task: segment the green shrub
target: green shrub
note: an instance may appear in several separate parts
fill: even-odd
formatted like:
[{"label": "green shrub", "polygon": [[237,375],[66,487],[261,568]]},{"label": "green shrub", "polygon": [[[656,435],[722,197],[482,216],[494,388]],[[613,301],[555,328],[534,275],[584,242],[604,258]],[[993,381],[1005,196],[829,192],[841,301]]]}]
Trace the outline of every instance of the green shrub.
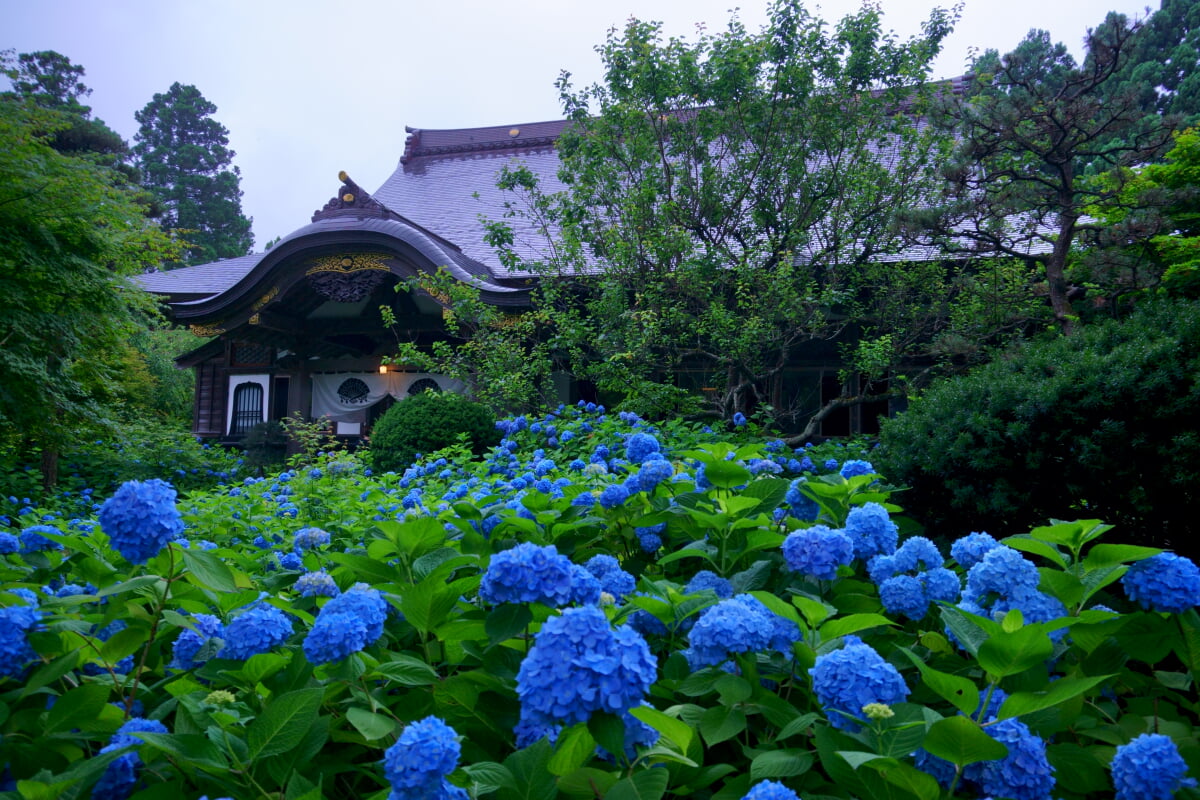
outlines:
[{"label": "green shrub", "polygon": [[249,428],[239,444],[244,451],[246,467],[253,474],[260,475],[269,470],[283,467],[288,441],[288,433],[279,421],[266,421],[254,425]]},{"label": "green shrub", "polygon": [[1127,320],[1089,324],[1067,338],[1061,336],[1021,346],[965,376],[942,381],[912,403],[907,413],[885,423],[875,463],[898,484],[912,487],[902,501],[912,513],[946,536],[985,529],[997,535],[1015,532],[1047,518],[1102,518],[1120,525],[1124,537],[1196,553],[1200,528],[1195,511],[1200,491],[1200,303],[1184,301],[1149,301]]},{"label": "green shrub", "polygon": [[371,436],[371,459],[375,469],[401,471],[411,464],[419,454],[428,453],[455,444],[462,435],[476,453],[480,453],[500,440],[495,425],[495,417],[487,407],[456,394],[424,392],[394,405],[377,421]]}]

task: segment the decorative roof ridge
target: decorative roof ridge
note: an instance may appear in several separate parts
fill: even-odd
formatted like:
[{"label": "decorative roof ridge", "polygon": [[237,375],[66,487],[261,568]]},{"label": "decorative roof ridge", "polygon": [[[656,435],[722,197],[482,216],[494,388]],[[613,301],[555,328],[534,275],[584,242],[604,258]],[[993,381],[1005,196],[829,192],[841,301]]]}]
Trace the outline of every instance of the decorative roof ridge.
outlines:
[{"label": "decorative roof ridge", "polygon": [[518,150],[536,148],[552,147],[563,129],[570,124],[570,120],[562,119],[505,126],[486,126],[456,129],[425,129],[406,126],[407,139],[400,163],[405,164],[417,157],[476,152],[493,152],[499,150]]},{"label": "decorative roof ridge", "polygon": [[[568,118],[531,123],[452,129],[428,129],[405,126],[407,137],[400,164],[404,165],[418,157],[552,147],[564,129],[572,123]],[[947,92],[953,96],[963,96],[974,76],[969,74],[949,78],[925,81],[939,96]],[[900,110],[907,110],[908,103],[902,101]],[[696,109],[683,109],[682,113],[695,113]],[[872,90],[872,94],[879,94],[880,90]]]},{"label": "decorative roof ridge", "polygon": [[342,184],[337,195],[332,198],[320,209],[314,212],[311,218],[311,223],[333,217],[350,215],[362,217],[369,216],[385,218],[395,214],[364,190],[343,170],[337,175]]},{"label": "decorative roof ridge", "polygon": [[396,221],[409,226],[456,252],[462,253],[461,247],[423,226],[392,210],[363,189],[343,170],[337,175],[342,182],[338,195],[330,199],[323,208],[315,212],[310,219],[313,224],[322,220],[348,216],[361,217],[371,217]]}]

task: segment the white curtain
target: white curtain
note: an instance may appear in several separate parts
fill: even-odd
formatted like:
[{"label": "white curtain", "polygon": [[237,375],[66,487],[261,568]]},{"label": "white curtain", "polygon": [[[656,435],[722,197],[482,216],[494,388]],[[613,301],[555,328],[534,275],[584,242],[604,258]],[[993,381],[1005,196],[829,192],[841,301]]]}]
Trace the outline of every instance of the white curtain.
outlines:
[{"label": "white curtain", "polygon": [[312,375],[312,417],[317,418],[327,416],[334,421],[348,421],[355,417],[357,413],[374,405],[388,395],[400,400],[407,398],[409,388],[419,381],[428,380],[433,381],[441,391],[461,393],[464,388],[463,382],[441,375],[422,373],[394,373],[380,374],[376,372],[344,373],[317,373]]}]

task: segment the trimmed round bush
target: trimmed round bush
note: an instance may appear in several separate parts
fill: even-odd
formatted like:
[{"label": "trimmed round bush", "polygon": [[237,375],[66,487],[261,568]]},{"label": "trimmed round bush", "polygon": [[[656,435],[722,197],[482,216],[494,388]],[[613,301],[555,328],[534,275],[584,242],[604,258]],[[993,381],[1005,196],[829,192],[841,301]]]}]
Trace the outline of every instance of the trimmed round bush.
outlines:
[{"label": "trimmed round bush", "polygon": [[880,448],[873,454],[882,472],[899,485],[912,487],[905,495],[906,509],[952,539],[969,530],[1021,530],[1054,519],[1096,518],[1118,525],[1124,539],[1195,554],[1200,523],[1194,511],[1200,498],[1200,314],[1200,302],[1158,300],[1146,302],[1126,320],[1090,323],[1068,336],[1055,336],[1018,347],[964,376],[941,381],[912,403],[907,412],[883,424]]},{"label": "trimmed round bush", "polygon": [[411,465],[417,457],[456,444],[463,435],[466,443],[477,455],[499,442],[500,435],[496,428],[494,415],[487,407],[458,394],[423,392],[394,405],[377,421],[371,436],[371,455],[375,469],[401,471]]}]

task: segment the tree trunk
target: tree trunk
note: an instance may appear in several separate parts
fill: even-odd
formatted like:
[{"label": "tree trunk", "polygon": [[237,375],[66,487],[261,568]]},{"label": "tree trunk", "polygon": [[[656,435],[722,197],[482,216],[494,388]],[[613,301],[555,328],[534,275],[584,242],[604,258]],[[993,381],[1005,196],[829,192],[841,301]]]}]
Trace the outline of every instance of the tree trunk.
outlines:
[{"label": "tree trunk", "polygon": [[57,484],[58,477],[59,451],[57,446],[43,445],[41,453],[40,467],[41,471],[43,488],[48,492],[52,492]]},{"label": "tree trunk", "polygon": [[1062,332],[1068,335],[1074,331],[1076,316],[1068,295],[1070,290],[1065,275],[1065,267],[1075,232],[1076,216],[1064,214],[1060,221],[1059,234],[1052,251],[1044,265],[1052,310]]}]

